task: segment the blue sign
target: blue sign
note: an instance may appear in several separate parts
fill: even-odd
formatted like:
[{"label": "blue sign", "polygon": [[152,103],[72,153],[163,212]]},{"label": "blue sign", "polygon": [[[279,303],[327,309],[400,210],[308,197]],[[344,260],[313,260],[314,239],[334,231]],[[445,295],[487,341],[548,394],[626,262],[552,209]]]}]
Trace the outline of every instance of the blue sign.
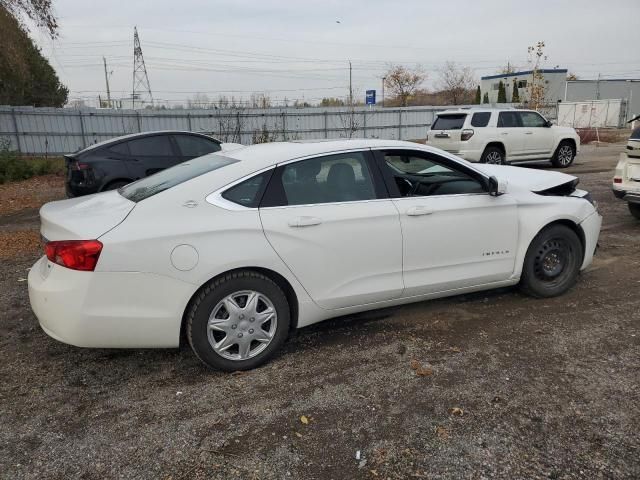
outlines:
[{"label": "blue sign", "polygon": [[366,93],[366,105],[375,105],[376,103],[376,90],[367,90]]}]

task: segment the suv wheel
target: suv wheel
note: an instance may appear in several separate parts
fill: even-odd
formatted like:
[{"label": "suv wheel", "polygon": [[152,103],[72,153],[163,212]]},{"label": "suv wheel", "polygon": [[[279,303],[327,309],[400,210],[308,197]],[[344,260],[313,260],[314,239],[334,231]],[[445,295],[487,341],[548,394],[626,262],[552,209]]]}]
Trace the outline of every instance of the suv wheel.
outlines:
[{"label": "suv wheel", "polygon": [[635,218],[640,220],[640,204],[628,203],[628,207],[630,212]]},{"label": "suv wheel", "polygon": [[188,341],[197,357],[208,367],[225,371],[235,371],[252,369],[264,363],[276,353],[285,341],[288,335],[290,322],[290,309],[286,296],[278,285],[264,275],[251,271],[241,271],[225,275],[207,284],[193,301],[188,311],[186,330]]},{"label": "suv wheel", "polygon": [[499,147],[491,146],[486,148],[482,155],[481,159],[481,163],[492,164],[496,164],[500,165],[505,164],[505,156],[503,152]]},{"label": "suv wheel", "polygon": [[532,240],[525,257],[521,279],[520,287],[523,292],[529,295],[540,298],[551,297],[561,295],[571,288],[576,282],[583,259],[583,250],[581,242],[575,232],[565,225],[555,224],[544,229]]},{"label": "suv wheel", "polygon": [[552,159],[552,163],[555,167],[560,168],[566,168],[572,164],[576,154],[575,148],[571,142],[567,141],[562,141],[559,145]]}]

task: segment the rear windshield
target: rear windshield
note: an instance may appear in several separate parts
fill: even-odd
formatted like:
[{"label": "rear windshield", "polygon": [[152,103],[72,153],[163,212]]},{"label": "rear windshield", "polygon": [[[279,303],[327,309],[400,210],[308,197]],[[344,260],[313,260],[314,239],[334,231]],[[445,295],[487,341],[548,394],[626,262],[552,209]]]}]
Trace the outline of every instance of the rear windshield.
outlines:
[{"label": "rear windshield", "polygon": [[467,114],[449,114],[447,115],[438,115],[431,128],[433,130],[457,130],[462,129]]},{"label": "rear windshield", "polygon": [[634,129],[631,134],[630,139],[635,140],[640,140],[640,127],[635,129]]},{"label": "rear windshield", "polygon": [[187,161],[122,187],[118,191],[122,196],[133,202],[138,202],[201,175],[240,161],[234,159],[215,154],[210,154]]}]

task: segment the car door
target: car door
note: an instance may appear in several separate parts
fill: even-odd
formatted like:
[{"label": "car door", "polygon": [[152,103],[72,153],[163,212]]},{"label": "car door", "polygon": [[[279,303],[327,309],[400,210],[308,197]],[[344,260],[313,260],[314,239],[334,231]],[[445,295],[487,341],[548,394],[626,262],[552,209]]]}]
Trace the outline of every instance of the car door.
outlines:
[{"label": "car door", "polygon": [[384,301],[398,297],[402,291],[402,241],[398,212],[386,193],[382,179],[374,172],[370,150],[327,155],[301,160],[278,166],[271,178],[259,210],[264,232],[271,245],[317,304],[324,309],[335,309]]},{"label": "car door", "polygon": [[502,142],[505,147],[507,161],[517,160],[526,155],[525,148],[525,136],[524,131],[521,127],[520,118],[516,111],[502,111],[498,113],[497,126],[496,130],[498,139]]},{"label": "car door", "polygon": [[547,120],[538,113],[534,111],[523,111],[518,113],[525,136],[525,153],[528,158],[543,158],[547,159],[551,157],[554,144],[553,130],[549,128]]},{"label": "car door", "polygon": [[220,144],[212,139],[197,135],[179,134],[174,134],[173,138],[179,151],[180,161],[184,161],[211,153],[216,152],[221,150]]},{"label": "car door", "polygon": [[375,152],[377,159],[399,213],[403,239],[403,277],[405,288],[403,297],[416,296],[493,283],[509,279],[513,273],[518,235],[518,215],[516,202],[508,193],[497,197],[487,194],[486,179],[481,174],[459,162],[429,152],[409,150],[388,150]]},{"label": "car door", "polygon": [[173,144],[169,135],[155,135],[129,140],[128,145],[130,153],[129,162],[129,169],[135,176],[135,178],[142,178],[162,170],[173,166],[180,162],[179,154],[174,148]]}]

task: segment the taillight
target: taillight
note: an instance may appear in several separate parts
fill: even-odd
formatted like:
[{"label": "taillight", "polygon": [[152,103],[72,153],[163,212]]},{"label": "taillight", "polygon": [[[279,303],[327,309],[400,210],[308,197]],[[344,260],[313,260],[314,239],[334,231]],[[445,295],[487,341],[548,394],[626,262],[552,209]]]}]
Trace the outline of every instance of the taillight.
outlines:
[{"label": "taillight", "polygon": [[84,271],[93,271],[96,265],[102,249],[103,245],[99,240],[66,240],[64,241],[50,241],[45,244],[45,252],[48,259],[52,262],[70,269]]},{"label": "taillight", "polygon": [[73,165],[72,163],[72,168],[76,170],[85,170],[90,168],[89,164],[83,163],[76,161]]},{"label": "taillight", "polygon": [[618,177],[614,177],[613,182],[614,183],[622,183],[622,178]]},{"label": "taillight", "polygon": [[474,134],[474,130],[472,129],[463,129],[461,133],[461,140],[464,141],[469,140]]}]

